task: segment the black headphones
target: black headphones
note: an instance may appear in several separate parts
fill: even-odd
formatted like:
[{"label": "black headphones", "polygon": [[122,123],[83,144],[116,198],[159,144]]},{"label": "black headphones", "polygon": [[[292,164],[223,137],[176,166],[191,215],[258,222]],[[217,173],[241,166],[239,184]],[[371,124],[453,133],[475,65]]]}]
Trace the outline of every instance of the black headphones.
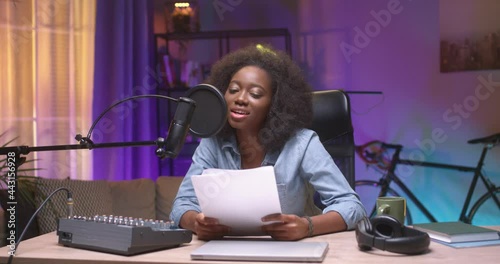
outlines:
[{"label": "black headphones", "polygon": [[428,250],[430,242],[430,238],[427,233],[414,229],[406,227],[393,217],[389,215],[379,215],[370,219],[365,217],[358,222],[356,226],[355,233],[359,248],[364,251],[369,250],[373,247],[382,250],[404,254],[421,254]]}]

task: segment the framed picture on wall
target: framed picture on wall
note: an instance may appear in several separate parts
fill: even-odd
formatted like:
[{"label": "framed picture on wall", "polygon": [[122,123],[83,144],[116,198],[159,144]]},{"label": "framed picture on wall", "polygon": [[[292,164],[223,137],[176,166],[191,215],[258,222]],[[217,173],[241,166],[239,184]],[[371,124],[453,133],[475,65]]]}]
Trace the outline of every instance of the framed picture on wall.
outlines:
[{"label": "framed picture on wall", "polygon": [[459,0],[444,0],[440,2],[440,72],[447,72],[466,71],[481,70],[500,69],[500,17],[497,12],[500,8],[500,1],[488,0],[475,1]]}]

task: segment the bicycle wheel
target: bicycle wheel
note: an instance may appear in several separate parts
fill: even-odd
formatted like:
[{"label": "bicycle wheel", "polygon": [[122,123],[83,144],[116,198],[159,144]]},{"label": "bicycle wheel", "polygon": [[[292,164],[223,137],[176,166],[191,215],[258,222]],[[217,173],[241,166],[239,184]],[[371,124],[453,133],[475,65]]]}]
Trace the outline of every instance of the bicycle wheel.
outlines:
[{"label": "bicycle wheel", "polygon": [[[381,193],[382,189],[379,182],[370,180],[359,180],[355,182],[356,192],[360,197],[360,199],[365,208],[367,214],[370,218],[376,215],[376,201],[378,196],[384,196]],[[385,196],[402,196],[397,192],[389,187]],[[412,222],[412,218],[409,210],[407,206],[406,224],[411,226]]]},{"label": "bicycle wheel", "polygon": [[[500,205],[497,204],[490,193],[487,192],[478,199],[471,208],[468,215],[468,222],[477,225],[500,225]],[[495,187],[494,194],[497,198],[497,200],[500,200],[500,187]]]}]

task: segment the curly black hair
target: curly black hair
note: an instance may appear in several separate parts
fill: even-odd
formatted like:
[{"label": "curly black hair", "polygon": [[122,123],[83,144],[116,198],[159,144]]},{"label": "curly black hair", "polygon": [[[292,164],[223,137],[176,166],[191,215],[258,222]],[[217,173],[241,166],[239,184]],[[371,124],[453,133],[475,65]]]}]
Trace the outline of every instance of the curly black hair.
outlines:
[{"label": "curly black hair", "polygon": [[[214,86],[224,94],[228,88],[230,81],[235,73],[245,66],[256,66],[264,70],[271,76],[272,82],[272,100],[270,109],[264,126],[259,133],[259,139],[261,143],[269,151],[281,149],[287,141],[298,129],[308,127],[312,119],[312,105],[311,88],[305,80],[301,69],[290,57],[287,53],[273,48],[269,45],[257,44],[253,44],[229,53],[213,65],[211,71],[210,75],[205,82]],[[218,136],[226,137],[234,132],[227,122],[224,128]]]}]

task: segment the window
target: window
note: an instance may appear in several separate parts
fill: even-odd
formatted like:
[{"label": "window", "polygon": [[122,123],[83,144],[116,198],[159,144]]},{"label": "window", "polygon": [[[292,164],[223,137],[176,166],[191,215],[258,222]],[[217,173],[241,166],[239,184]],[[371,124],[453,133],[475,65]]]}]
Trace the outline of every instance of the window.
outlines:
[{"label": "window", "polygon": [[[9,145],[15,146],[24,145],[31,147],[76,144],[75,135],[79,133],[86,134],[91,125],[92,111],[91,106],[92,100],[95,22],[96,1],[80,0],[0,0],[0,42],[2,46],[0,50],[0,112],[0,133],[6,133],[0,139],[0,145],[13,138],[17,137],[16,141]],[[33,174],[47,178],[91,179],[90,151],[81,150],[63,151],[33,151],[26,157],[37,161],[23,165],[43,169]]]}]

